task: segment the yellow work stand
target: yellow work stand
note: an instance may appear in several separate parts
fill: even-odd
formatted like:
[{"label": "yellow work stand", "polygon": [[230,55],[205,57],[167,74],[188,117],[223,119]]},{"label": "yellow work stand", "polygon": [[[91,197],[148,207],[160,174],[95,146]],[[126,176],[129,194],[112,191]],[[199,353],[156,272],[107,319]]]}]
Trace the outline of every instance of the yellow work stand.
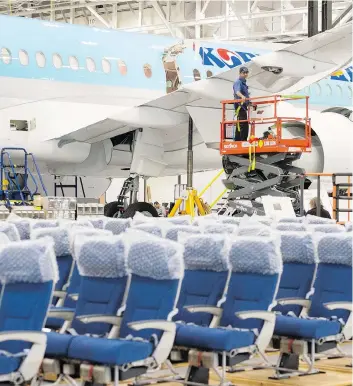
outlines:
[{"label": "yellow work stand", "polygon": [[177,199],[173,208],[169,214],[168,217],[174,217],[183,202],[185,202],[185,210],[183,214],[189,215],[192,217],[196,216],[195,215],[195,205],[197,206],[200,215],[203,216],[206,214],[203,204],[202,199],[200,199],[195,189],[187,189],[186,192],[185,196],[181,197]]}]

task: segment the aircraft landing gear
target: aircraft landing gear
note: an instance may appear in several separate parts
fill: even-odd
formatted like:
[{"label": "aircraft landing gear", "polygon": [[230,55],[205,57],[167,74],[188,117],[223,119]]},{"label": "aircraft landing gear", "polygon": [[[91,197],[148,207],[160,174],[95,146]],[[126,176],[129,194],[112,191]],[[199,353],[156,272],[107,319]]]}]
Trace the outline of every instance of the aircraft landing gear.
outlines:
[{"label": "aircraft landing gear", "polygon": [[119,218],[129,218],[134,216],[136,212],[140,212],[146,216],[153,217],[158,217],[157,210],[150,204],[146,202],[138,202],[137,200],[139,189],[139,176],[133,177],[131,176],[125,180],[119,195],[117,198],[117,201],[111,202],[105,205],[104,210],[104,214],[106,217]]}]

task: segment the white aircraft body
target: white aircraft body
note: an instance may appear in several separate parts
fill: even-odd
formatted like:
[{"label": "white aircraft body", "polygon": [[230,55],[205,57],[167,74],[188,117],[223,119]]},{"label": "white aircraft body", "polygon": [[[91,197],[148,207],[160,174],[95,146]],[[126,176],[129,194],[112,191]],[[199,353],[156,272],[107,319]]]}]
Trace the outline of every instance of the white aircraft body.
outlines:
[{"label": "white aircraft body", "polygon": [[[194,122],[194,172],[222,168],[222,158],[218,151],[220,136],[221,100],[233,98],[232,84],[238,76],[240,66],[246,65],[250,71],[248,83],[252,96],[283,94],[305,94],[310,96],[310,115],[312,123],[313,145],[312,153],[303,155],[297,164],[311,172],[344,172],[349,170],[352,162],[352,65],[352,25],[347,24],[292,45],[287,46],[274,52],[246,47],[203,42],[200,47],[168,37],[124,32],[20,18],[0,16],[0,148],[21,147],[34,154],[45,181],[53,181],[53,176],[83,176],[87,195],[99,197],[109,186],[111,178],[126,177],[132,173],[147,177],[185,174],[189,114]],[[286,116],[304,117],[304,104],[282,102],[279,110]],[[289,136],[304,136],[303,125],[290,128]],[[14,156],[14,162],[21,162]]]}]

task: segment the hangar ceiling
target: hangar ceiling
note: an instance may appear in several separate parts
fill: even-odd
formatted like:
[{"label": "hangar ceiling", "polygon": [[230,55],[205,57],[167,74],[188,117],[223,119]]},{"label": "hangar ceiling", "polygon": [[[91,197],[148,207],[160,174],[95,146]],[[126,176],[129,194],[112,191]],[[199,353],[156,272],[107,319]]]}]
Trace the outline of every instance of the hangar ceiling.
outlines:
[{"label": "hangar ceiling", "polygon": [[[162,34],[184,39],[212,39],[232,41],[257,41],[288,42],[300,40],[308,35],[308,0],[278,0],[274,1],[260,0],[227,0],[159,1],[155,0],[145,1],[110,1],[88,0],[35,0],[31,1],[15,0],[0,0],[0,13],[10,15],[68,23],[72,23],[105,28],[121,29],[134,32]],[[332,16],[333,26],[352,20],[352,0],[332,0]],[[321,1],[319,1],[319,23],[321,20]]]}]

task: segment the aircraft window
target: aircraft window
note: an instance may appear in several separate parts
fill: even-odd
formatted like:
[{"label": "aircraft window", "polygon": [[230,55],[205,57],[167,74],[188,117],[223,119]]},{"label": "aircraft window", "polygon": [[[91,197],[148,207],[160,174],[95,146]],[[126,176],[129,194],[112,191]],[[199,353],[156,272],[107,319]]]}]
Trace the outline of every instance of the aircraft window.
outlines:
[{"label": "aircraft window", "polygon": [[54,67],[58,69],[62,68],[63,62],[61,56],[58,54],[54,54],[53,57],[53,63]]},{"label": "aircraft window", "polygon": [[207,74],[207,78],[214,76],[213,75],[212,71],[208,70],[206,74]]},{"label": "aircraft window", "polygon": [[36,55],[36,62],[38,66],[42,68],[45,67],[46,63],[46,58],[43,52],[37,52]]},{"label": "aircraft window", "polygon": [[70,56],[69,59],[70,68],[74,70],[78,70],[79,68],[79,64],[78,59],[74,56]]},{"label": "aircraft window", "polygon": [[86,60],[86,65],[89,72],[95,72],[96,70],[96,66],[95,62],[92,58],[88,57]]},{"label": "aircraft window", "polygon": [[317,83],[313,85],[313,87],[317,96],[321,96],[322,91],[321,88],[320,84]]},{"label": "aircraft window", "polygon": [[12,60],[11,53],[7,48],[2,48],[1,51],[1,55],[0,55],[4,64],[10,64]]},{"label": "aircraft window", "polygon": [[328,97],[332,96],[332,89],[330,85],[328,84],[326,84],[326,96],[330,96]]},{"label": "aircraft window", "polygon": [[338,95],[336,96],[340,97],[344,96],[343,95],[342,89],[340,85],[336,85]]},{"label": "aircraft window", "polygon": [[119,59],[117,62],[118,68],[119,71],[122,76],[123,74],[123,76],[127,74],[127,67],[124,61],[123,61]]},{"label": "aircraft window", "polygon": [[352,87],[350,86],[348,86],[348,97],[352,99],[353,97]]},{"label": "aircraft window", "polygon": [[152,76],[152,69],[151,65],[148,64],[144,64],[143,69],[144,69],[144,73],[147,78],[151,78]]},{"label": "aircraft window", "polygon": [[29,64],[29,58],[28,53],[24,50],[19,50],[19,60],[21,64],[21,65],[26,66]]},{"label": "aircraft window", "polygon": [[193,71],[194,80],[197,81],[201,80],[201,76],[199,70],[195,69]]},{"label": "aircraft window", "polygon": [[111,65],[109,61],[110,60],[108,60],[104,58],[102,60],[102,66],[103,72],[107,74],[111,72]]}]

